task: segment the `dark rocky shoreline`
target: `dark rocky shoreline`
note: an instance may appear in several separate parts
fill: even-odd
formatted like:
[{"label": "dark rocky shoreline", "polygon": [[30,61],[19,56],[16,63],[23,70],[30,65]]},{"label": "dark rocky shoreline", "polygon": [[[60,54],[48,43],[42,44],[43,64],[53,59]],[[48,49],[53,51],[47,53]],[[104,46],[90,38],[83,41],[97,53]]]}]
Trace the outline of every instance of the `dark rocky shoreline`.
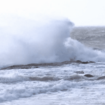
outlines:
[{"label": "dark rocky shoreline", "polygon": [[67,64],[75,63],[79,64],[83,64],[96,63],[92,61],[88,61],[84,62],[79,60],[76,61],[68,61],[62,62],[48,63],[43,63],[37,64],[35,63],[23,65],[15,65],[4,67],[3,66],[0,70],[4,70],[17,69],[25,69],[36,68],[41,67],[54,66],[61,66]]}]

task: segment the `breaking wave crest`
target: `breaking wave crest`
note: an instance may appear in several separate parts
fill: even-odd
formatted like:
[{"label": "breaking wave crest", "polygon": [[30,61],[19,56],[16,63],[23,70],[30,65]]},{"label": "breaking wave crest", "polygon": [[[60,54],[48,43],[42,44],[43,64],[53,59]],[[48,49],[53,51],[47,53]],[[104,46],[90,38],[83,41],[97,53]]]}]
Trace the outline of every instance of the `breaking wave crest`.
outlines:
[{"label": "breaking wave crest", "polygon": [[[76,60],[85,61],[94,61],[96,62],[101,61],[105,61],[105,53],[98,51],[92,50],[94,49],[87,48],[82,44],[76,40],[70,38],[70,33],[72,29],[73,25],[74,24],[67,19],[63,18],[41,18],[39,19],[37,18],[33,20],[31,19],[22,18],[18,17],[6,17],[8,18],[6,21],[7,21],[6,25],[0,25],[0,66],[18,65],[21,64],[40,63],[62,62],[67,61],[78,61]],[[5,22],[5,20],[4,19],[4,24]]]}]

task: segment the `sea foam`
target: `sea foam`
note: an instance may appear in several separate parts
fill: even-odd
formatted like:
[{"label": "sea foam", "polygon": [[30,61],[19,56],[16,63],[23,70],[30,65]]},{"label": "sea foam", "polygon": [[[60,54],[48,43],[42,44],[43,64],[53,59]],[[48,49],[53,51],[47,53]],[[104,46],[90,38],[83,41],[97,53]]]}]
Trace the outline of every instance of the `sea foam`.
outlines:
[{"label": "sea foam", "polygon": [[39,63],[43,63],[60,62],[74,60],[74,61],[78,60],[85,61],[105,61],[105,54],[100,51],[96,51],[85,47],[84,45],[77,41],[70,38],[70,33],[73,27],[73,23],[67,19],[65,18],[49,18],[45,17],[33,19],[24,18],[16,17],[7,17],[4,21],[5,24],[0,25],[0,66],[5,66],[22,64]]}]

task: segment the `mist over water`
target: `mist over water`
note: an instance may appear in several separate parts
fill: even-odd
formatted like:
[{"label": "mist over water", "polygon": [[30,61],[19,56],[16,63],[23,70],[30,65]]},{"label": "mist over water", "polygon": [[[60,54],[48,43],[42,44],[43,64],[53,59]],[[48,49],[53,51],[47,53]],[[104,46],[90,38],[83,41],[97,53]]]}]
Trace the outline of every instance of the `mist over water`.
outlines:
[{"label": "mist over water", "polygon": [[96,51],[85,47],[84,45],[77,41],[70,38],[70,33],[73,27],[73,23],[68,20],[69,19],[61,18],[41,18],[31,19],[16,17],[11,17],[4,19],[4,21],[5,24],[0,25],[0,67],[2,66],[15,65],[20,64],[39,63],[43,63],[60,62],[74,60],[74,61],[78,60],[85,61],[94,61],[96,62],[101,61],[105,61],[105,53],[103,53],[100,51]]}]

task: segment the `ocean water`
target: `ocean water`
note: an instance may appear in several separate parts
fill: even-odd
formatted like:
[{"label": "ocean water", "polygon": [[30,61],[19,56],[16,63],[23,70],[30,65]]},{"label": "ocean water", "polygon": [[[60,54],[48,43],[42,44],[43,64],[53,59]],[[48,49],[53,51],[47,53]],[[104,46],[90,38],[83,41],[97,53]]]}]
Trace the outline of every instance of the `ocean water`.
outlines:
[{"label": "ocean water", "polygon": [[[105,98],[105,50],[104,52],[105,46],[104,42],[105,38],[105,27],[75,27],[72,22],[67,19],[62,18],[58,19],[46,19],[32,20],[20,18],[12,17],[14,19],[9,19],[9,23],[4,26],[1,26],[0,43],[0,50],[1,48],[0,55],[0,105],[22,105],[20,104],[29,105],[79,105],[77,104],[86,105],[104,105],[105,103],[104,96]],[[13,20],[15,21],[10,21]]]}]

